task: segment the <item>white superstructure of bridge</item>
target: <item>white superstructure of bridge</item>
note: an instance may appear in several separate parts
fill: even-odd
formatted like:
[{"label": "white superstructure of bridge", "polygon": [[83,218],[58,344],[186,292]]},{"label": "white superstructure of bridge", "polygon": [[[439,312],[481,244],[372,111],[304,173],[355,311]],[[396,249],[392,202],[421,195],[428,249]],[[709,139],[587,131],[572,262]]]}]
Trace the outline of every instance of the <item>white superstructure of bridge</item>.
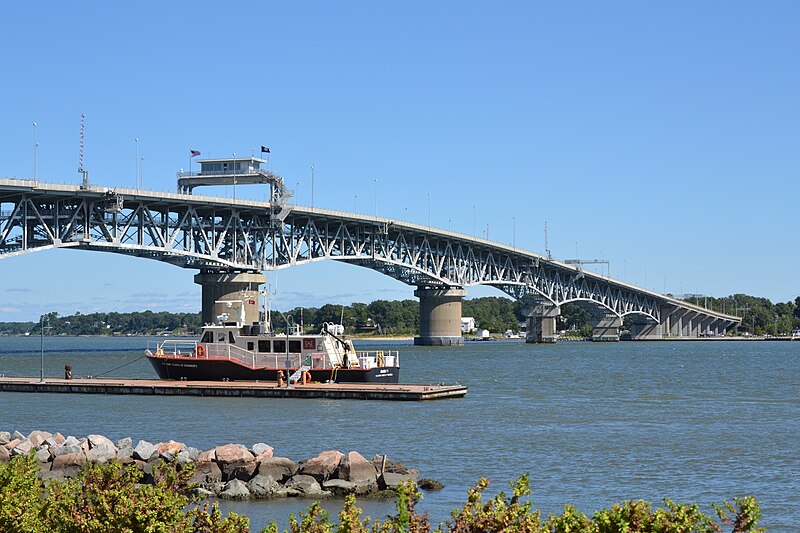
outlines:
[{"label": "white superstructure of bridge", "polygon": [[491,285],[514,297],[530,299],[529,341],[549,342],[555,340],[555,319],[562,304],[577,302],[597,311],[596,339],[614,339],[624,318],[632,321],[631,335],[635,339],[719,335],[742,319],[695,305],[518,248],[432,227],[365,215],[291,205],[279,177],[270,173],[271,202],[117,188],[47,184],[30,180],[0,179],[0,259],[56,248],[102,251],[158,260],[198,271],[197,281],[204,286],[203,318],[214,317],[213,301],[262,279],[264,272],[316,261],[334,260],[369,268],[413,286],[421,300],[421,344],[458,344],[460,340],[460,309],[466,286]]}]

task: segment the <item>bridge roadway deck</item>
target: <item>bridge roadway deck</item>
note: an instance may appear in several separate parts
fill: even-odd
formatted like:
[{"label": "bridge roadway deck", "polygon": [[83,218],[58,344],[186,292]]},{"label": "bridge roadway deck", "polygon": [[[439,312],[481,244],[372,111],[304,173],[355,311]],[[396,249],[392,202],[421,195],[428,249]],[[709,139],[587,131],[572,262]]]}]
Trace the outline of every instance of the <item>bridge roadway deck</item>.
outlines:
[{"label": "bridge roadway deck", "polygon": [[2,377],[0,381],[0,392],[59,393],[90,394],[188,396],[219,397],[297,398],[417,401],[464,397],[467,392],[467,386],[455,385],[392,384],[364,383],[316,383],[279,388],[276,382],[264,382],[176,381],[170,380],[93,378],[89,379],[46,379],[44,383],[39,383],[39,378],[27,377],[18,378]]}]

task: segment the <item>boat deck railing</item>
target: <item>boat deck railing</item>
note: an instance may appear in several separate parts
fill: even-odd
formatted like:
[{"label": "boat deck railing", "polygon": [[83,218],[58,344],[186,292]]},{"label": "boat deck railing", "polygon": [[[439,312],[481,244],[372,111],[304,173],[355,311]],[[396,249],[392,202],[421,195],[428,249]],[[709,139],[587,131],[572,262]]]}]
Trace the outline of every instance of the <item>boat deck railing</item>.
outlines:
[{"label": "boat deck railing", "polygon": [[[230,360],[251,368],[298,368],[302,366],[307,366],[311,368],[330,368],[332,364],[327,354],[323,353],[314,353],[306,356],[296,353],[255,353],[240,347],[229,344],[204,344],[200,346],[198,342],[181,339],[168,339],[159,341],[148,341],[147,350],[149,354],[159,356],[175,356],[194,357],[200,359]],[[372,350],[368,351],[355,351],[361,368],[369,369],[380,366],[399,367],[399,351],[392,351]]]}]

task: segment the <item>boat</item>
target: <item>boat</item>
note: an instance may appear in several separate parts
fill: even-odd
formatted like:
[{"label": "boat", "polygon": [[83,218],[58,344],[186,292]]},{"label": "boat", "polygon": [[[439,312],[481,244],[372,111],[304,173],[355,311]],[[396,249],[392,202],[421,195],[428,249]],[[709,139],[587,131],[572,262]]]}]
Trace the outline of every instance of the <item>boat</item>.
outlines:
[{"label": "boat", "polygon": [[284,334],[271,332],[270,319],[249,325],[239,321],[226,323],[224,315],[220,323],[203,326],[199,340],[167,339],[149,342],[145,354],[161,379],[181,380],[238,381],[277,381],[288,378],[289,383],[315,382],[356,383],[399,383],[399,353],[395,351],[376,350],[368,351],[356,350],[351,339],[345,337],[343,325],[324,323],[317,334],[302,333],[300,325],[289,326]]}]

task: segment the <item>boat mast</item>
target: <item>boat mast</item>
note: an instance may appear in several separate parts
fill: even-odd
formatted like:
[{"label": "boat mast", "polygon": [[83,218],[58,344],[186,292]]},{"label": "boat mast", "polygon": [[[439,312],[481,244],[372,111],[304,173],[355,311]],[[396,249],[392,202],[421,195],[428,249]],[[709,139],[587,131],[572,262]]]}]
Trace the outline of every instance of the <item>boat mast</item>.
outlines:
[{"label": "boat mast", "polygon": [[271,316],[271,305],[270,298],[273,293],[270,290],[270,286],[268,285],[259,291],[264,298],[263,307],[263,325],[265,333],[272,333]]}]

